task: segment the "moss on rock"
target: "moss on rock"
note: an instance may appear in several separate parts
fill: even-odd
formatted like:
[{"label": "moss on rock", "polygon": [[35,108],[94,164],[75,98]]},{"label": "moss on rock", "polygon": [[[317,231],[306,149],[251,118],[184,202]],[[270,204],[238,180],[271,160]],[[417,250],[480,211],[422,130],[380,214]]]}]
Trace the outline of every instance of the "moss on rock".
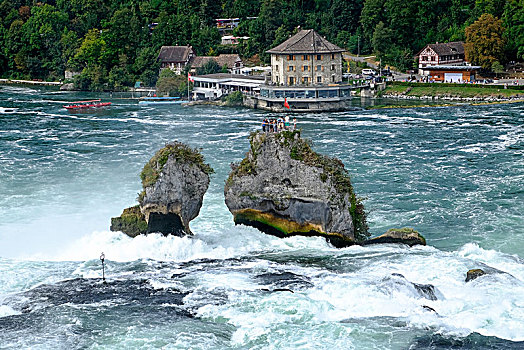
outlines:
[{"label": "moss on rock", "polygon": [[274,215],[274,214],[253,209],[244,209],[234,213],[234,218],[235,224],[243,224],[257,228],[264,232],[281,238],[299,235],[304,236],[320,236],[324,237],[337,247],[345,247],[355,244],[355,241],[349,239],[343,235],[335,232],[324,232],[320,224],[310,223],[301,224],[291,220]]},{"label": "moss on rock", "polygon": [[214,172],[210,165],[206,164],[200,149],[194,149],[178,141],[166,144],[163,148],[156,152],[155,154],[144,167],[140,175],[144,189],[155,184],[158,180],[160,174],[163,168],[170,156],[174,157],[179,162],[195,164],[205,173],[209,175]]},{"label": "moss on rock", "polygon": [[113,231],[121,231],[132,237],[136,237],[138,235],[147,233],[148,225],[140,209],[140,205],[138,205],[124,209],[121,216],[112,218],[110,230]]}]

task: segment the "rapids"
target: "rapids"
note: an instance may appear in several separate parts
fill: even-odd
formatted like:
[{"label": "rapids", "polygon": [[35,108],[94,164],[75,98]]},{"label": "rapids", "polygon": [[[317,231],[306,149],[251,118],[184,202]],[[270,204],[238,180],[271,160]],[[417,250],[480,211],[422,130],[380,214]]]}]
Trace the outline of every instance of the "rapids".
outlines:
[{"label": "rapids", "polygon": [[[95,98],[99,95],[0,85],[0,307],[0,348],[81,349],[161,348],[170,349],[337,349],[446,349],[520,349],[524,347],[524,117],[523,104],[400,109],[309,114],[296,116],[303,136],[313,139],[315,151],[339,157],[350,173],[356,193],[364,198],[371,232],[376,236],[393,227],[410,226],[422,233],[429,244],[425,248],[385,245],[336,249],[320,238],[296,237],[281,239],[263,234],[252,228],[234,225],[224,202],[223,186],[232,162],[239,161],[247,150],[249,132],[259,127],[265,112],[236,108],[164,106],[139,106],[132,100],[101,97],[114,103],[111,107],[72,114],[61,107],[68,101]],[[165,237],[154,234],[133,239],[109,230],[110,219],[135,202],[140,186],[139,171],[152,154],[166,143],[175,139],[200,148],[215,172],[198,218],[190,223],[194,237]],[[495,272],[465,284],[467,270],[481,268]],[[106,285],[101,282],[100,252],[106,255]],[[433,284],[435,298],[415,286]]]}]

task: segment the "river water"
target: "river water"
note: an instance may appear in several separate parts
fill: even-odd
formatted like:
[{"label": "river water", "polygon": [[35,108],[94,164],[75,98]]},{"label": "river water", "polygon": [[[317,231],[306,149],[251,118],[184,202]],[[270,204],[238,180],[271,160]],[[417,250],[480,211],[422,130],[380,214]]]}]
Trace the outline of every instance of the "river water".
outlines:
[{"label": "river water", "polygon": [[[524,104],[376,110],[297,115],[303,136],[313,139],[315,151],[340,158],[350,173],[356,193],[365,198],[371,232],[376,236],[393,227],[413,227],[424,235],[429,246],[408,248],[397,244],[336,249],[320,238],[296,237],[281,239],[263,234],[252,228],[235,225],[224,203],[223,186],[232,162],[241,160],[248,148],[248,136],[268,113],[253,110],[201,106],[139,107],[134,101],[114,99],[110,108],[73,114],[61,107],[65,102],[97,96],[9,86],[0,87],[0,349],[48,349],[311,349],[523,349],[524,341]],[[199,216],[190,224],[195,237],[165,237],[155,234],[132,239],[123,234],[109,231],[110,219],[135,202],[141,187],[138,175],[146,161],[167,142],[175,139],[201,149],[207,161],[215,170]],[[479,267],[491,273],[465,284],[466,271]],[[105,252],[107,285],[101,282],[100,252]],[[434,285],[434,293],[424,293],[423,284]]]}]

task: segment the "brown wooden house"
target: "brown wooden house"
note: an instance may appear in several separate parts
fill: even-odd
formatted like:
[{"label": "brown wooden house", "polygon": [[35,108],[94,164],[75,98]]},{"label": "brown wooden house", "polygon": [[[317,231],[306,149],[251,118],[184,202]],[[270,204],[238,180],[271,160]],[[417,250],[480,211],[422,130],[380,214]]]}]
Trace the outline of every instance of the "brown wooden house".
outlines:
[{"label": "brown wooden house", "polygon": [[161,62],[161,69],[168,68],[174,71],[180,75],[183,70],[190,62],[195,56],[195,54],[191,46],[162,46],[157,59]]}]

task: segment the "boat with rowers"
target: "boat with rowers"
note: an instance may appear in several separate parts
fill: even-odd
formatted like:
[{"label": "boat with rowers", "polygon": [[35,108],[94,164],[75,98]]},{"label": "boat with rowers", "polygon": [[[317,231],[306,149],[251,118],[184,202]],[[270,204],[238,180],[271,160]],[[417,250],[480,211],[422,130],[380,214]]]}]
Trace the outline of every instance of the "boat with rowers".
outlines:
[{"label": "boat with rowers", "polygon": [[139,105],[148,105],[167,104],[180,104],[184,101],[179,97],[143,97],[138,101]]},{"label": "boat with rowers", "polygon": [[96,100],[92,100],[82,101],[71,102],[69,105],[64,105],[63,107],[69,110],[74,110],[90,108],[94,108],[103,107],[111,105],[111,102],[103,102],[102,103],[100,99]]}]

